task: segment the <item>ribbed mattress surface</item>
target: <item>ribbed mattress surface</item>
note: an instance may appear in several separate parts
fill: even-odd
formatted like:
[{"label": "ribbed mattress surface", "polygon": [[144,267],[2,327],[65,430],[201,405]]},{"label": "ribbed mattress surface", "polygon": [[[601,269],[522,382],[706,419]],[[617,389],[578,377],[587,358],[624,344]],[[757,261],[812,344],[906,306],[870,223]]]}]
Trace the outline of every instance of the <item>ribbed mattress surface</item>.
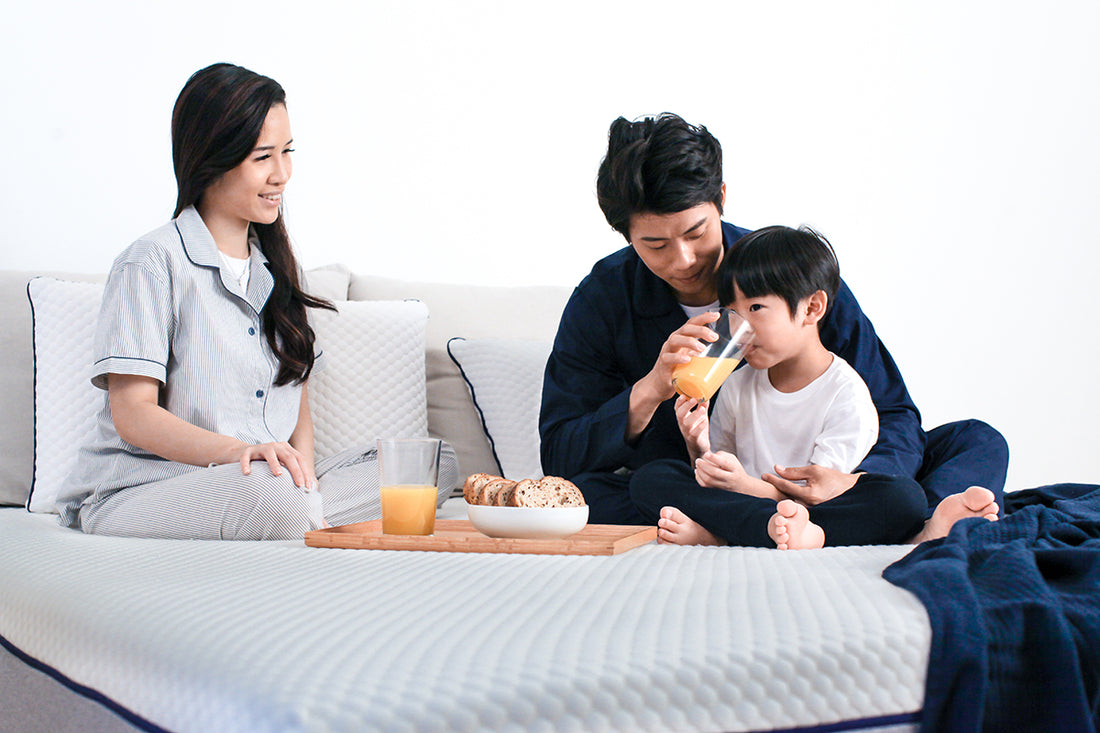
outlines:
[{"label": "ribbed mattress surface", "polygon": [[654,730],[748,731],[848,723],[851,730],[911,722],[921,706],[930,634],[927,616],[916,598],[881,579],[881,569],[907,552],[905,547],[842,548],[803,552],[732,548],[680,548],[651,544],[614,557],[507,555],[322,549],[298,543],[187,542],[96,537],[57,527],[53,518],[0,508],[0,635],[17,649],[156,725],[172,731],[555,731]]}]

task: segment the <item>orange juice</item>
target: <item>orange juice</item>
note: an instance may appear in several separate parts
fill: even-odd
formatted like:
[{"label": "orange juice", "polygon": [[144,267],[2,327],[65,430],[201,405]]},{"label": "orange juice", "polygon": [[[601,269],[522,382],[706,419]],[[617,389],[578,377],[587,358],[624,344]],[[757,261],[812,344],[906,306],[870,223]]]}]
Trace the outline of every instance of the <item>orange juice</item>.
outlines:
[{"label": "orange juice", "polygon": [[413,535],[428,535],[433,534],[438,493],[436,486],[424,485],[399,485],[381,487],[382,527],[383,534]]},{"label": "orange juice", "polygon": [[739,362],[740,358],[728,358],[695,356],[691,361],[676,368],[673,374],[673,385],[677,392],[687,397],[702,401],[711,399],[720,386],[733,371]]}]

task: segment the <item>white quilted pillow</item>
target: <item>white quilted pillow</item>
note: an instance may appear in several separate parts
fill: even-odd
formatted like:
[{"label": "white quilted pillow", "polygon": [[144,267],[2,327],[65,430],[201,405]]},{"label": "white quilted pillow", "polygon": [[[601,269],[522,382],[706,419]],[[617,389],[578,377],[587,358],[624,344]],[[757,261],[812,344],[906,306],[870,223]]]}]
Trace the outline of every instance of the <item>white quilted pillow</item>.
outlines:
[{"label": "white quilted pillow", "polygon": [[[310,397],[318,459],[349,447],[374,445],[376,437],[418,437],[427,435],[424,339],[427,317],[427,306],[417,301],[396,302],[337,302],[340,312],[315,311],[315,331],[325,364],[310,378]],[[104,286],[36,277],[28,285],[33,317],[35,386],[34,403],[35,418],[34,463],[28,508],[34,512],[55,512],[54,499],[75,464],[79,448],[93,440],[104,393],[92,386],[93,338]]]},{"label": "white quilted pillow", "polygon": [[425,335],[428,313],[426,305],[419,301],[404,301],[348,301],[335,303],[340,312],[313,310],[313,324],[324,364],[309,379],[309,395],[315,431],[315,449],[318,460],[351,447],[372,447],[378,437],[427,437],[427,410],[425,364]]},{"label": "white quilted pillow", "polygon": [[448,352],[466,380],[502,475],[513,480],[542,477],[538,425],[544,369],[553,344],[547,342],[501,339],[473,339],[453,338],[448,341]]},{"label": "white quilted pillow", "polygon": [[52,278],[34,278],[28,285],[33,321],[34,377],[34,463],[28,508],[34,512],[55,512],[54,500],[64,481],[75,465],[79,448],[91,440],[95,432],[97,416],[104,394],[90,383],[93,358],[93,340],[103,289],[101,284],[60,281]]}]

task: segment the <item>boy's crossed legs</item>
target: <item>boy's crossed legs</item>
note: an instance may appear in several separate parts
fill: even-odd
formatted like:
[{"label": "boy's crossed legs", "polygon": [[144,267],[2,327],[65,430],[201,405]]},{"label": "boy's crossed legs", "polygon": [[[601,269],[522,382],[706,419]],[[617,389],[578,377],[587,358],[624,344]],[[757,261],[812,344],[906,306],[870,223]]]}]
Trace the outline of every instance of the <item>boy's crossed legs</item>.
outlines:
[{"label": "boy's crossed legs", "polygon": [[711,544],[765,547],[812,548],[825,545],[896,544],[923,541],[946,535],[955,521],[970,517],[997,518],[997,508],[992,491],[976,487],[944,498],[926,523],[927,501],[923,489],[912,479],[862,473],[854,486],[840,496],[809,508],[791,500],[775,501],[699,486],[689,465],[674,459],[652,462],[638,470],[630,479],[630,499],[642,514],[658,525],[658,541],[679,544]]},{"label": "boy's crossed legs", "polygon": [[[810,520],[807,508],[795,501],[787,499],[777,503],[775,512],[769,520],[767,527],[768,534],[778,549],[816,549],[824,546],[825,537],[824,530]],[[658,523],[658,542],[665,544],[724,546],[730,543],[712,533],[676,507],[666,506],[661,509]]]},{"label": "boy's crossed legs", "polygon": [[[946,497],[936,508],[922,530],[907,543],[914,544],[946,536],[954,524],[961,519],[979,517],[992,521],[997,519],[999,510],[993,492],[976,485],[963,492]],[[787,499],[777,503],[775,513],[768,521],[768,534],[778,549],[816,549],[825,545],[825,531],[812,521],[807,507],[793,500]],[[729,544],[693,520],[676,507],[666,506],[661,509],[658,524],[658,541],[667,544],[696,545],[724,545]]]}]

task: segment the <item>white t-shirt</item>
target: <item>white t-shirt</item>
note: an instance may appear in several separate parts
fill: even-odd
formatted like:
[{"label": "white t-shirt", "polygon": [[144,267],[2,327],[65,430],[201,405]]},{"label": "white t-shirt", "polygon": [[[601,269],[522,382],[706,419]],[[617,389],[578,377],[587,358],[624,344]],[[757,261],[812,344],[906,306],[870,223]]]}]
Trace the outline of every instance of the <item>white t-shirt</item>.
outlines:
[{"label": "white t-shirt", "polygon": [[789,467],[814,464],[847,472],[854,470],[877,440],[878,428],[877,412],[865,383],[854,369],[840,357],[833,354],[833,361],[824,373],[804,388],[792,393],[780,392],[773,387],[765,370],[756,370],[746,365],[732,374],[719,390],[710,419],[711,451],[727,451],[737,456],[749,475],[758,477],[765,473],[774,473],[774,465]]},{"label": "white t-shirt", "polygon": [[219,254],[221,258],[223,265],[227,268],[230,275],[238,284],[242,292],[247,292],[250,272],[250,257],[246,258],[240,258],[232,257],[219,250]]}]

